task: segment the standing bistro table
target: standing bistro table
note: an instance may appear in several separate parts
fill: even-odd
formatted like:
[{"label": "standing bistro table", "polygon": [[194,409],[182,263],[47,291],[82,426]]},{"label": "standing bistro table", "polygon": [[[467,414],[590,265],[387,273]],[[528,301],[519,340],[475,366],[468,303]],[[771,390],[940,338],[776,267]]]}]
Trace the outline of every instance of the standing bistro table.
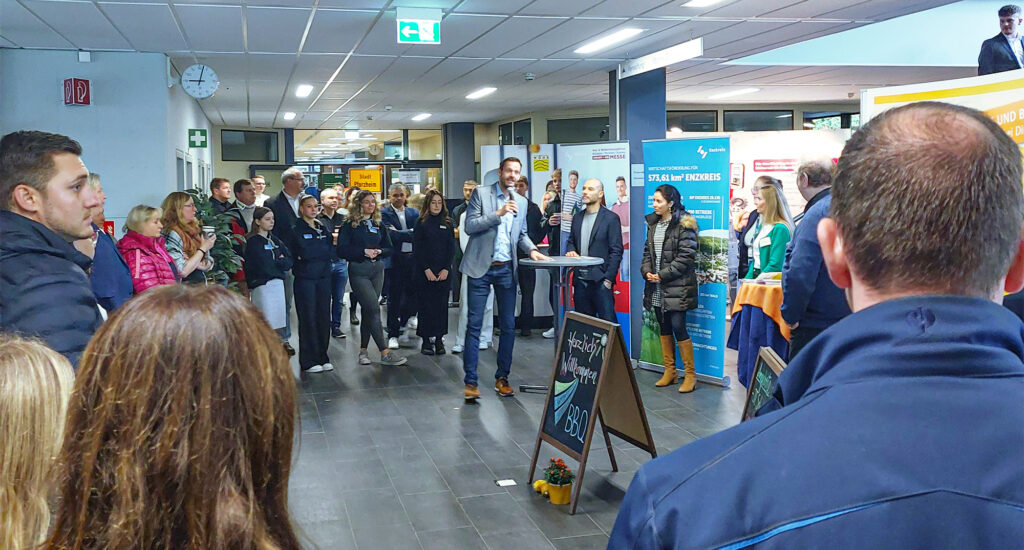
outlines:
[{"label": "standing bistro table", "polygon": [[[551,256],[549,260],[520,259],[518,263],[520,267],[535,269],[548,269],[557,273],[557,277],[551,277],[557,294],[556,309],[553,313],[553,322],[555,333],[554,343],[556,354],[560,337],[562,321],[562,311],[567,308],[571,300],[571,291],[568,283],[569,271],[574,268],[594,266],[603,264],[602,258],[587,256],[572,257],[562,256]],[[519,392],[531,392],[546,393],[548,390],[547,386],[529,385],[519,385]]]},{"label": "standing bistro table", "polygon": [[749,281],[744,281],[737,295],[732,313],[732,326],[726,346],[738,351],[737,366],[738,378],[744,387],[748,388],[760,347],[771,347],[784,360],[788,360],[788,341],[790,337],[790,330],[781,315],[781,307],[783,300],[783,292],[780,284]]}]

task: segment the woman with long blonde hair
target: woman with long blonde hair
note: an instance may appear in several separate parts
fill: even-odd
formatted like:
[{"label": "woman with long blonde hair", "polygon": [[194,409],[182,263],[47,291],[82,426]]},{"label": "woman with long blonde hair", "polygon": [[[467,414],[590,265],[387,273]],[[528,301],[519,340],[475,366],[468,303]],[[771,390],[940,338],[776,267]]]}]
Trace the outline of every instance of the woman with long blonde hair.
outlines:
[{"label": "woman with long blonde hair", "polygon": [[184,192],[172,192],[164,200],[161,206],[163,213],[161,221],[165,238],[166,249],[174,260],[179,274],[183,282],[196,283],[206,283],[205,272],[213,267],[213,262],[209,254],[216,241],[216,236],[202,236],[200,224],[197,218],[197,209],[192,196]]},{"label": "woman with long blonde hair", "polygon": [[242,297],[218,286],[171,285],[149,290],[123,305],[99,328],[83,355],[68,413],[66,436],[61,454],[61,492],[53,533],[44,548],[114,550],[181,549],[296,550],[300,547],[289,518],[288,489],[297,406],[296,386],[285,350],[258,310]]},{"label": "woman with long blonde hair", "polygon": [[34,548],[44,540],[50,521],[49,499],[54,488],[54,473],[63,435],[67,406],[74,379],[71,365],[64,357],[40,342],[8,334],[0,334],[0,447],[0,548],[14,550]]},{"label": "woman with long blonde hair", "polygon": [[749,270],[746,275],[747,279],[757,278],[761,273],[781,272],[785,258],[785,251],[792,234],[792,223],[788,217],[781,192],[772,182],[758,184],[758,193],[753,195],[755,207],[759,215],[751,239],[752,251]]}]

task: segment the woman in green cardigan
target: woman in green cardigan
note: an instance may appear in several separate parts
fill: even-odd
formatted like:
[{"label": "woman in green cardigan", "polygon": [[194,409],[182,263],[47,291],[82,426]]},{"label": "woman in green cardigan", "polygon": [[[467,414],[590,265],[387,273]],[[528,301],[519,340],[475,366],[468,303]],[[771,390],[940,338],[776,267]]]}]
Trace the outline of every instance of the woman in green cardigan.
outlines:
[{"label": "woman in green cardigan", "polygon": [[778,189],[770,183],[764,184],[759,184],[759,194],[754,194],[754,203],[759,214],[759,218],[754,230],[748,232],[753,250],[749,270],[745,278],[752,279],[757,277],[762,273],[781,272],[783,267],[787,245],[791,238],[791,223],[787,218]]}]

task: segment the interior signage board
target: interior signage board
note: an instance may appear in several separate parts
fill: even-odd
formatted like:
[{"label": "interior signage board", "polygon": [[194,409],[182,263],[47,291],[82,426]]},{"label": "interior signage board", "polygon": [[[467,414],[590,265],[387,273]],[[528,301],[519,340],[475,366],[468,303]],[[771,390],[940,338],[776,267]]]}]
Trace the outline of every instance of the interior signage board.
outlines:
[{"label": "interior signage board", "polygon": [[396,14],[397,28],[397,42],[401,44],[440,44],[440,24],[443,12],[439,9],[419,8],[403,8],[399,7]]},{"label": "interior signage board", "polygon": [[619,64],[618,69],[618,79],[622,79],[674,64],[703,55],[703,38],[697,38],[669,48]]}]

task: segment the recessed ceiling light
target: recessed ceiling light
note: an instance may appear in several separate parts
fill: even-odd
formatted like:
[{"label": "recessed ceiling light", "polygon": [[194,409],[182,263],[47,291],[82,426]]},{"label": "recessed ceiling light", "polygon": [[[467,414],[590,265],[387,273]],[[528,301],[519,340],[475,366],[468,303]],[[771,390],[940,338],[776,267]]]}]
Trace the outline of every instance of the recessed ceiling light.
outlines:
[{"label": "recessed ceiling light", "polygon": [[806,122],[802,125],[806,128],[812,129],[814,128],[814,124],[810,122]]},{"label": "recessed ceiling light", "polygon": [[775,118],[790,118],[793,116],[792,113],[788,113],[786,114],[780,115]]},{"label": "recessed ceiling light", "polygon": [[674,127],[670,128],[669,132],[676,133],[682,133],[683,131],[681,128],[677,127]]},{"label": "recessed ceiling light", "polygon": [[708,96],[708,99],[720,99],[738,96],[753,93],[761,90],[758,88],[744,88],[742,89],[734,90]]},{"label": "recessed ceiling light", "polygon": [[295,118],[296,114],[293,112],[285,112],[283,116],[284,120],[291,120]]},{"label": "recessed ceiling light", "polygon": [[429,113],[422,113],[412,117],[413,122],[414,121],[421,121],[425,120],[431,116],[431,114]]},{"label": "recessed ceiling light", "polygon": [[337,141],[341,141],[347,139],[343,137],[332,137],[327,139]]},{"label": "recessed ceiling light", "polygon": [[681,5],[683,7],[698,8],[708,7],[721,2],[723,0],[692,0],[688,2]]},{"label": "recessed ceiling light", "polygon": [[314,88],[312,85],[306,84],[302,84],[296,87],[295,93],[296,97],[303,98],[307,97],[310,95]]},{"label": "recessed ceiling light", "polygon": [[353,140],[354,139],[359,139],[360,136],[358,131],[356,129],[355,131],[351,130],[346,130],[345,132],[344,130],[344,135],[345,139]]},{"label": "recessed ceiling light", "polygon": [[575,50],[574,53],[585,54],[593,53],[599,51],[626,40],[643,32],[643,29],[635,28],[625,28],[618,31],[592,41]]},{"label": "recessed ceiling light", "polygon": [[497,88],[493,87],[483,87],[465,96],[467,100],[468,99],[473,100],[481,98],[489,95],[496,91]]}]

